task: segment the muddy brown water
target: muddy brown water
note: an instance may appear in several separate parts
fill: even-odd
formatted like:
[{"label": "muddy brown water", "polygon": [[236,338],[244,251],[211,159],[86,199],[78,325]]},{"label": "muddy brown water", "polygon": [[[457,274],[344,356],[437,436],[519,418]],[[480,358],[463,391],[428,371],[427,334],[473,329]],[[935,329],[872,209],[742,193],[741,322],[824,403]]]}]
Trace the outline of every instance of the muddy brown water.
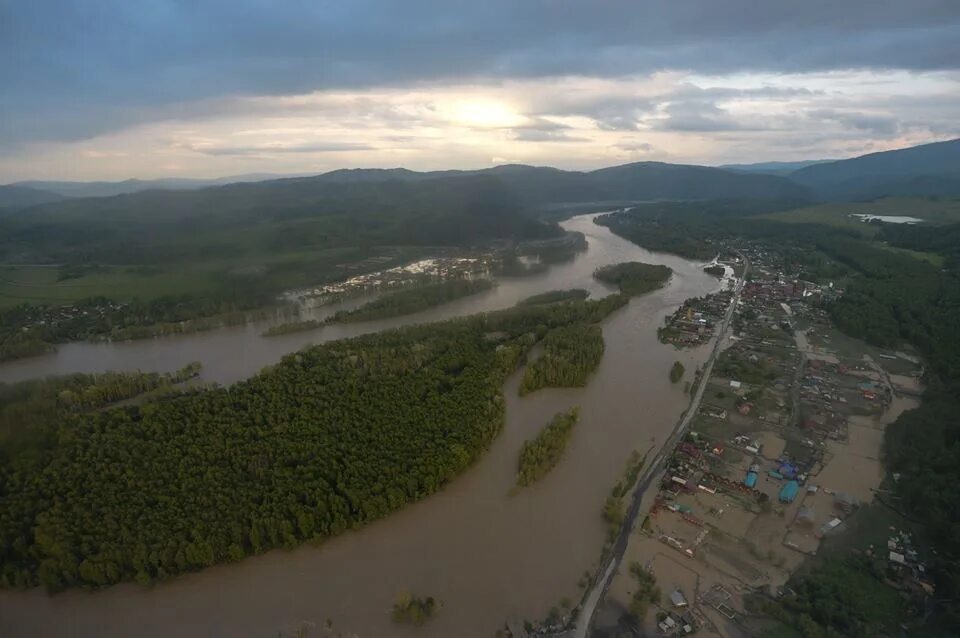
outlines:
[{"label": "muddy brown water", "polygon": [[[564,597],[579,599],[578,578],[596,566],[606,532],[600,514],[605,499],[621,475],[630,452],[663,444],[687,403],[682,383],[670,384],[667,371],[675,360],[683,361],[689,376],[708,356],[707,348],[681,352],[657,342],[655,329],[684,299],[718,290],[720,282],[702,271],[702,264],[642,249],[593,224],[591,216],[579,216],[564,223],[565,228],[585,232],[590,248],[575,259],[534,277],[501,280],[495,289],[402,319],[325,327],[310,332],[263,339],[263,324],[147,341],[112,344],[68,344],[51,356],[0,366],[0,380],[8,381],[67,372],[135,369],[168,371],[195,360],[203,362],[205,380],[227,383],[247,377],[301,346],[393,327],[508,307],[529,295],[560,288],[582,287],[599,297],[611,291],[591,278],[597,266],[629,260],[668,264],[675,274],[666,288],[636,299],[603,322],[607,353],[585,389],[544,389],[521,399],[517,395],[520,373],[506,383],[507,425],[482,459],[443,491],[363,529],[292,551],[277,551],[181,577],[147,588],[128,583],[93,592],[73,591],[50,596],[41,590],[0,592],[0,636],[275,636],[305,627],[311,635],[324,635],[327,618],[333,622],[333,635],[355,636],[491,637],[507,618],[541,618]],[[581,420],[560,464],[540,482],[510,497],[519,447],[558,411],[581,405]],[[443,606],[432,621],[414,630],[393,624],[389,609],[401,589],[438,598]]]}]

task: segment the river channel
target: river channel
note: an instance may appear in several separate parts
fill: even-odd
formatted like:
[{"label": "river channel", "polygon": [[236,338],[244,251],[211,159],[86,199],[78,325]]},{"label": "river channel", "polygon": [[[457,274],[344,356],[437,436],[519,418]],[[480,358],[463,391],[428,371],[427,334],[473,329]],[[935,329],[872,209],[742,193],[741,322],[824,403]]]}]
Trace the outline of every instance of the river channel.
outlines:
[{"label": "river channel", "polygon": [[[707,358],[708,348],[679,352],[656,341],[656,328],[684,299],[719,290],[720,282],[702,271],[703,264],[641,249],[593,223],[591,214],[564,221],[564,228],[585,233],[589,248],[573,260],[527,278],[502,278],[494,289],[404,318],[354,324],[325,326],[314,331],[262,338],[264,323],[146,341],[67,344],[51,355],[0,366],[0,381],[13,381],[53,374],[115,370],[172,371],[191,361],[203,362],[203,379],[226,384],[245,378],[302,346],[401,326],[505,308],[532,294],[562,288],[587,288],[595,298],[612,291],[591,277],[598,266],[630,260],[667,264],[675,273],[666,288],[633,300],[603,322],[606,355],[585,389],[544,389],[519,399],[519,372],[509,379],[504,390],[507,402],[506,427],[481,461],[441,492],[361,530],[291,551],[274,551],[146,588],[128,583],[95,592],[73,591],[50,596],[42,591],[0,592],[0,636],[203,636],[272,637],[306,627],[310,636],[342,635],[369,638],[396,636],[490,638],[507,618],[541,618],[564,597],[579,599],[578,580],[596,565],[606,532],[600,511],[632,451],[662,446],[689,400],[681,384],[669,383],[670,364],[679,359],[690,373]],[[562,461],[544,480],[511,496],[519,447],[558,411],[581,405],[581,419]],[[390,607],[401,589],[438,598],[443,605],[433,620],[415,630],[396,626],[390,619]],[[333,632],[324,631],[329,618]]]}]

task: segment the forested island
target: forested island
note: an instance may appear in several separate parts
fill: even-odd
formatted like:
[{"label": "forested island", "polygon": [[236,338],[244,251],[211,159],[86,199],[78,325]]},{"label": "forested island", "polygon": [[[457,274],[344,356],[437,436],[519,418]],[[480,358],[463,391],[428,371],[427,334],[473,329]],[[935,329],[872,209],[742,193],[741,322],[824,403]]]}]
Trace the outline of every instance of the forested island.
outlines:
[{"label": "forested island", "polygon": [[491,289],[496,285],[492,280],[479,278],[481,279],[457,279],[403,289],[385,294],[355,309],[339,311],[326,321],[330,322],[359,322],[400,316],[428,309],[441,304]]},{"label": "forested island", "polygon": [[597,325],[574,324],[557,328],[548,332],[543,340],[543,352],[539,358],[527,365],[518,392],[522,396],[544,387],[579,387],[585,385],[588,377],[598,366],[603,356],[604,344],[602,329]]},{"label": "forested island", "polygon": [[5,587],[97,587],[131,579],[144,583],[269,550],[335,535],[384,516],[443,487],[478,458],[501,429],[504,416],[501,386],[544,331],[599,321],[625,302],[619,295],[600,300],[524,307],[327,343],[292,354],[252,378],[228,387],[205,388],[136,406],[57,414],[4,437],[5,450],[18,450],[0,470],[0,583]]},{"label": "forested island", "polygon": [[673,383],[679,382],[682,378],[685,372],[685,368],[681,362],[675,361],[671,367],[669,374],[670,381]]},{"label": "forested island", "polygon": [[624,262],[598,268],[594,273],[595,278],[607,284],[618,286],[623,294],[634,296],[644,294],[663,287],[671,277],[673,271],[666,265],[653,265],[640,262]]},{"label": "forested island", "polygon": [[579,417],[579,407],[574,407],[569,411],[556,414],[551,420],[538,434],[533,440],[525,441],[521,449],[518,461],[518,472],[517,485],[521,487],[527,486],[539,480],[557,465],[564,451]]},{"label": "forested island", "polygon": [[589,292],[584,289],[570,289],[566,290],[555,290],[531,296],[518,302],[518,305],[532,305],[558,303],[564,301],[584,300],[589,296]]},{"label": "forested island", "polygon": [[269,316],[277,312],[275,300],[270,296],[251,289],[247,294],[238,294],[230,298],[213,295],[203,300],[192,300],[179,296],[162,297],[147,301],[120,302],[103,297],[90,298],[65,306],[22,304],[7,308],[0,308],[0,362],[42,354],[56,349],[56,345],[70,341],[93,340],[125,340],[206,330]]}]

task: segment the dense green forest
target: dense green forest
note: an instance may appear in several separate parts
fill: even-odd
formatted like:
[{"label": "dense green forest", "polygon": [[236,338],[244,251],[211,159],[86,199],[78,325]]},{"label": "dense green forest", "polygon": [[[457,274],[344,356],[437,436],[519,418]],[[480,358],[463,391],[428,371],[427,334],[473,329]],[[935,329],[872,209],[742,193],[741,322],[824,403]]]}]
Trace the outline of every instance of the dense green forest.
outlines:
[{"label": "dense green forest", "polygon": [[[960,243],[960,225],[882,225],[874,238],[854,228],[806,222],[790,223],[756,216],[764,211],[762,206],[729,206],[708,215],[711,205],[692,202],[673,205],[654,204],[600,218],[599,222],[645,247],[667,250],[691,242],[711,249],[722,241],[753,241],[776,248],[787,266],[807,279],[824,282],[842,279],[845,283],[844,294],[828,307],[833,321],[846,333],[887,349],[907,342],[919,350],[928,364],[924,380],[927,387],[921,407],[906,413],[887,428],[885,435],[885,466],[901,478],[891,486],[903,511],[922,523],[938,553],[929,562],[937,582],[937,597],[947,624],[960,625],[960,535],[960,421]],[[761,382],[770,374],[763,369],[721,356],[715,369],[716,373]],[[824,616],[807,617],[805,625],[816,624],[821,632],[845,632],[843,623]],[[918,256],[893,250],[889,247],[943,256],[942,267]],[[650,245],[645,229],[654,225],[664,240],[657,246]],[[901,213],[910,215],[910,207],[904,203]],[[674,206],[666,216],[664,206]],[[799,599],[797,605],[813,604]]]},{"label": "dense green forest", "polygon": [[435,306],[493,288],[495,283],[488,279],[455,279],[446,281],[407,288],[385,294],[355,309],[339,311],[326,321],[330,322],[359,322],[400,316],[428,309]]},{"label": "dense green forest", "polygon": [[[876,636],[895,635],[897,625],[904,617],[905,605],[898,592],[884,584],[885,566],[882,559],[876,561],[866,556],[850,556],[837,560],[824,561],[810,573],[792,580],[788,592],[777,601],[758,601],[760,610],[799,630],[804,638],[872,638]],[[758,604],[751,600],[751,606]]]},{"label": "dense green forest", "polygon": [[713,230],[725,220],[735,219],[788,209],[800,204],[802,200],[712,200],[708,201],[689,201],[657,202],[638,205],[624,212],[614,213],[597,217],[595,223],[609,227],[612,232],[648,250],[666,252],[697,260],[707,260],[717,256],[718,249],[706,231]]},{"label": "dense green forest", "polygon": [[574,324],[557,328],[547,333],[543,341],[543,351],[541,356],[527,366],[519,387],[519,394],[522,396],[544,387],[578,387],[586,385],[587,379],[600,363],[604,350],[603,330],[597,325]]},{"label": "dense green forest", "polygon": [[548,304],[566,301],[585,300],[589,295],[589,291],[582,289],[571,289],[567,290],[555,290],[531,296],[518,302],[518,305],[529,305]]},{"label": "dense green forest", "polygon": [[605,283],[618,286],[623,294],[632,296],[644,294],[664,286],[672,275],[672,271],[668,266],[647,264],[640,262],[624,262],[598,268],[594,273],[595,278]]},{"label": "dense green forest", "polygon": [[601,300],[527,307],[373,334],[309,348],[291,355],[251,379],[223,388],[208,388],[135,406],[61,415],[36,425],[30,446],[0,468],[0,582],[7,587],[45,586],[53,590],[75,586],[100,586],[126,580],[149,581],[356,528],[438,490],[476,460],[502,428],[503,416],[502,384],[541,335],[566,325],[597,322],[624,303],[616,296]]},{"label": "dense green forest", "polygon": [[497,238],[535,239],[562,235],[558,227],[539,222],[523,214],[523,203],[504,181],[493,176],[475,175],[452,178],[406,181],[351,182],[306,178],[237,184],[191,191],[157,190],[106,198],[83,198],[43,205],[18,214],[0,215],[0,260],[33,263],[167,264],[216,258],[229,260],[271,252],[316,251],[341,247],[399,245],[466,245]]},{"label": "dense green forest", "polygon": [[517,485],[521,487],[527,486],[539,480],[553,469],[559,462],[572,434],[573,429],[579,418],[579,407],[574,407],[569,411],[556,414],[551,420],[537,435],[534,439],[525,441],[521,449],[518,461],[518,472]]},{"label": "dense green forest", "polygon": [[196,377],[200,372],[201,364],[194,362],[173,373],[109,372],[94,374],[76,374],[25,381],[12,384],[0,384],[0,462],[11,462],[21,452],[29,452],[52,444],[50,437],[56,432],[50,426],[75,414],[96,409],[149,392],[172,389],[175,385]]}]

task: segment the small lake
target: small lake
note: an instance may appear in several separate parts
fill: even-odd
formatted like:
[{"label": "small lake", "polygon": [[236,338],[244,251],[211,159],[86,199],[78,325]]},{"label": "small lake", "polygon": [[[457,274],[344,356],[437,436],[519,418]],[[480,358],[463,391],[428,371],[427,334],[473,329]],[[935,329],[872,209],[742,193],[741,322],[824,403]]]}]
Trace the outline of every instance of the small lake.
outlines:
[{"label": "small lake", "polygon": [[884,215],[858,214],[851,214],[851,216],[857,218],[861,221],[866,222],[879,221],[884,223],[901,224],[910,224],[921,223],[925,221],[924,219],[908,216]]}]

